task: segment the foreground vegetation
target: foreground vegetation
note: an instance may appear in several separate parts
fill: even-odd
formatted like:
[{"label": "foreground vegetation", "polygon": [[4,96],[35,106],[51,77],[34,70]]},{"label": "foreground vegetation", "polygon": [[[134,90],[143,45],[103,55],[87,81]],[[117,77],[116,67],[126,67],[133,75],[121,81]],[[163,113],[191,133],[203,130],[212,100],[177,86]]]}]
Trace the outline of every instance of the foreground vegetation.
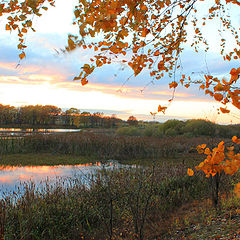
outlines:
[{"label": "foreground vegetation", "polygon": [[[185,225],[190,225],[192,214],[184,212],[181,216],[181,209],[194,203],[202,205],[201,215],[202,221],[205,221],[208,216],[215,216],[212,211],[211,204],[207,203],[203,208],[202,200],[207,199],[210,193],[210,187],[208,179],[199,174],[192,177],[186,176],[186,167],[182,164],[169,165],[167,163],[164,165],[146,168],[137,168],[108,171],[104,170],[95,176],[89,176],[89,186],[83,185],[79,179],[74,179],[70,182],[59,182],[54,186],[49,184],[38,187],[33,184],[25,186],[24,193],[15,193],[9,197],[4,197],[1,201],[0,213],[1,233],[1,237],[5,239],[77,239],[170,239],[180,233],[175,231]],[[230,180],[224,176],[224,183],[221,189],[221,193],[230,193],[232,188]],[[239,200],[234,206],[239,206]]]},{"label": "foreground vegetation", "polygon": [[[41,165],[74,164],[98,160],[118,159],[125,163],[136,163],[139,167],[128,169],[117,169],[113,171],[103,170],[94,176],[87,176],[89,184],[85,186],[80,179],[73,179],[69,182],[59,180],[54,186],[49,183],[40,187],[33,184],[26,185],[23,192],[16,192],[9,196],[3,196],[0,202],[0,237],[7,240],[18,239],[28,240],[47,239],[87,239],[140,239],[216,239],[216,236],[228,236],[224,239],[236,236],[240,222],[238,210],[240,206],[239,199],[232,198],[232,191],[234,184],[240,180],[239,174],[233,177],[225,176],[222,172],[220,188],[220,202],[218,210],[213,210],[213,205],[210,200],[212,192],[212,181],[199,172],[190,178],[186,173],[188,168],[196,166],[204,158],[196,153],[196,146],[204,143],[213,148],[220,139],[206,136],[192,137],[182,135],[173,137],[169,136],[122,136],[111,134],[84,132],[29,136],[16,138],[0,138],[0,164],[9,165]],[[216,232],[214,227],[218,223],[219,216],[224,216],[234,232],[228,231],[224,227]],[[206,224],[213,224],[212,228],[206,229]],[[226,145],[231,143],[231,139],[225,139]]]}]

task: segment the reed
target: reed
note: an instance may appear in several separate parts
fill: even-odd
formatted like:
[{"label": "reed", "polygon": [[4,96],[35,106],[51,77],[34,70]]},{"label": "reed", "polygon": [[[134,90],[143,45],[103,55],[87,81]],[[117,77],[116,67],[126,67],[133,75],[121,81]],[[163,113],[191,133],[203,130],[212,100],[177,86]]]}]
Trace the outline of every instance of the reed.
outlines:
[{"label": "reed", "polygon": [[182,136],[158,138],[152,137],[140,137],[122,136],[88,133],[83,132],[81,133],[72,133],[58,134],[44,135],[28,136],[20,138],[0,138],[0,154],[25,153],[40,153],[63,154],[91,157],[96,157],[101,160],[108,159],[124,160],[125,159],[151,159],[154,157],[174,157],[178,154],[191,152],[198,144],[207,143],[209,147],[219,140],[207,137],[198,137],[190,138]]}]

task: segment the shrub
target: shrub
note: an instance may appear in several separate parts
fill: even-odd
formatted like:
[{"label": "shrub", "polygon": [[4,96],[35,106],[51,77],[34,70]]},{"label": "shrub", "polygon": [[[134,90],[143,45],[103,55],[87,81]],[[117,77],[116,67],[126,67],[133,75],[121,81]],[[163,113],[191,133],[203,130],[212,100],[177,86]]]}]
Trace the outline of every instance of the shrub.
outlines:
[{"label": "shrub", "polygon": [[141,130],[136,127],[122,127],[120,128],[116,131],[117,136],[118,135],[123,136],[140,136],[141,134]]},{"label": "shrub", "polygon": [[214,136],[216,131],[216,125],[213,123],[209,121],[201,120],[188,120],[183,130],[184,130],[184,133],[190,133],[194,136]]}]

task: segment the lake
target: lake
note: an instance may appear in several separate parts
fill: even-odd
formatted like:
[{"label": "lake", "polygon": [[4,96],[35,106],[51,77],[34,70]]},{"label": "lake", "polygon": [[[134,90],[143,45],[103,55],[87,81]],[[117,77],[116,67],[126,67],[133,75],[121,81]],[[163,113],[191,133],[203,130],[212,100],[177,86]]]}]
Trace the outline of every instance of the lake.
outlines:
[{"label": "lake", "polygon": [[0,166],[0,196],[3,196],[3,193],[9,194],[9,193],[23,189],[23,183],[28,183],[32,182],[39,185],[47,181],[48,183],[53,184],[60,180],[61,181],[68,181],[76,179],[81,180],[81,182],[87,185],[89,182],[89,177],[97,171],[103,169],[116,169],[130,167],[130,165],[125,165],[121,164],[116,161],[110,161],[105,164],[101,164],[100,162],[84,164],[74,165],[68,165],[46,166]]},{"label": "lake", "polygon": [[37,134],[47,134],[56,133],[73,132],[78,132],[82,130],[80,129],[30,129],[12,128],[0,128],[0,136],[23,136]]}]

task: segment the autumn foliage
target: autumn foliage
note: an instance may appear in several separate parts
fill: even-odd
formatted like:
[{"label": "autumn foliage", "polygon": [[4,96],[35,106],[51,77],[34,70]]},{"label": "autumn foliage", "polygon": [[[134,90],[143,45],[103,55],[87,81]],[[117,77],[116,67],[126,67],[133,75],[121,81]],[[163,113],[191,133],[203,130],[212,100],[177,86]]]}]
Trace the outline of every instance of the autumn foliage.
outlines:
[{"label": "autumn foliage", "polygon": [[[240,50],[239,31],[233,25],[230,14],[226,11],[229,5],[235,8],[239,8],[240,2],[235,0],[211,1],[203,0],[199,1],[195,0],[178,1],[174,0],[100,0],[79,0],[74,10],[74,23],[79,29],[79,35],[69,34],[67,46],[63,52],[71,52],[77,48],[90,49],[94,50],[94,54],[89,63],[84,64],[81,68],[80,74],[73,79],[80,80],[82,85],[87,84],[89,75],[93,73],[95,69],[114,62],[125,64],[131,68],[135,76],[139,75],[143,70],[149,70],[149,77],[155,79],[163,79],[166,75],[173,76],[174,72],[181,67],[179,59],[187,42],[197,53],[200,45],[207,51],[209,47],[207,40],[208,34],[203,35],[203,29],[214,20],[218,20],[218,27],[219,37],[226,33],[233,37],[230,48],[226,48],[226,39],[221,37],[220,53],[225,61],[240,60]],[[25,48],[24,37],[29,30],[33,30],[32,21],[33,16],[41,16],[44,11],[48,10],[48,5],[54,6],[54,0],[11,0],[9,1],[1,1],[0,8],[0,16],[7,16],[7,23],[5,29],[9,31],[17,31],[19,40],[18,48],[20,52],[19,57],[22,61],[25,57]],[[169,84],[169,88],[173,89],[173,93],[180,84],[187,88],[192,84],[200,84],[200,89],[217,101],[224,105],[218,109],[223,113],[230,113],[226,106],[229,102],[238,109],[240,109],[240,90],[237,84],[240,72],[240,67],[237,66],[229,71],[230,79],[220,79],[209,74],[203,74],[203,79],[197,80],[183,74],[181,79],[175,79]],[[220,142],[217,148],[211,150],[204,145],[198,147],[198,151],[207,155],[207,159],[198,166],[196,170],[203,170],[206,176],[213,176],[217,173],[224,172],[231,175],[239,169],[239,154],[234,154],[233,149],[225,149],[224,142]],[[157,112],[165,112],[168,106],[159,106]],[[195,34],[191,40],[187,38],[189,31]],[[235,136],[232,141],[239,143]],[[192,175],[192,171],[188,170],[189,175]],[[154,117],[156,113],[151,113]]]},{"label": "autumn foliage", "polygon": [[[199,145],[197,148],[198,153],[200,154],[204,154],[206,155],[206,159],[197,166],[194,168],[198,171],[203,171],[205,175],[209,178],[210,176],[214,177],[217,174],[221,175],[220,174],[224,172],[227,175],[232,175],[236,173],[239,169],[240,167],[240,153],[235,153],[234,150],[234,146],[228,147],[224,146],[224,141],[221,141],[218,145],[218,146],[212,149],[212,150],[208,148],[206,144]],[[240,198],[240,184],[235,185],[235,192]],[[238,139],[235,135],[232,139],[233,143],[238,144],[240,144],[240,139]],[[187,172],[189,176],[193,176],[194,174],[193,170],[189,168]]]}]

